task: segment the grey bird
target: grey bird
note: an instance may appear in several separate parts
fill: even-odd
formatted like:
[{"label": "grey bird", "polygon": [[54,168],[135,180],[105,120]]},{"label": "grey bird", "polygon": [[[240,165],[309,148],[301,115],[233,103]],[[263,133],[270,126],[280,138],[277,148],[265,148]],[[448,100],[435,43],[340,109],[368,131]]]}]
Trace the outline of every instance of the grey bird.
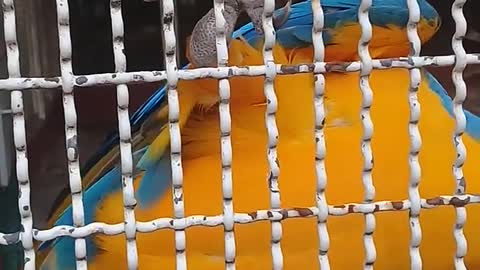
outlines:
[{"label": "grey bird", "polygon": [[[217,65],[216,34],[216,26],[214,9],[212,8],[198,21],[193,30],[189,44],[189,59],[195,67],[211,67]],[[242,12],[246,12],[250,18],[258,34],[263,35],[262,17],[264,5],[264,0],[225,0],[223,13],[225,20],[225,33],[227,44],[229,46],[235,25]],[[281,12],[274,14],[273,19],[272,18],[275,29],[281,26],[288,20],[291,8],[291,0],[288,0],[286,4],[281,8]]]}]

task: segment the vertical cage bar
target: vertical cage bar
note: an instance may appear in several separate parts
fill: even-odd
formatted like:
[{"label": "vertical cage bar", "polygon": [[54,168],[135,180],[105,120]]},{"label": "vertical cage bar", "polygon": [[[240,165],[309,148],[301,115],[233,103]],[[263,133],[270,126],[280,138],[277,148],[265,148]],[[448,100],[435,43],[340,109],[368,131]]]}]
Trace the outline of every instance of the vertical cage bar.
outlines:
[{"label": "vertical cage bar", "polygon": [[[35,270],[36,261],[36,257],[33,244],[33,218],[30,203],[30,181],[29,177],[25,122],[24,111],[23,95],[21,91],[15,90],[11,92],[11,106],[13,117],[13,127],[14,143],[16,151],[16,172],[19,190],[18,206],[23,230],[20,235],[21,240],[24,252],[24,270]],[[4,27],[4,33],[7,57],[7,66],[9,78],[21,78],[20,70],[19,51],[17,40],[16,27],[15,9],[13,0],[3,0]]]},{"label": "vertical cage bar", "polygon": [[[236,249],[235,245],[234,226],[233,192],[232,167],[231,125],[230,104],[230,86],[228,78],[219,79],[219,93],[220,99],[219,106],[220,128],[220,134],[222,169],[223,214],[224,235],[225,253],[225,269],[235,270],[235,257]],[[217,61],[218,67],[226,67],[228,64],[228,50],[225,32],[226,22],[223,15],[224,7],[224,0],[214,0],[214,9],[216,25],[216,41]]]},{"label": "vertical cage bar", "polygon": [[[268,181],[270,192],[270,203],[272,209],[280,209],[281,205],[279,185],[278,179],[280,171],[277,155],[278,131],[276,121],[277,103],[278,103],[274,87],[274,80],[276,76],[276,69],[273,54],[273,49],[276,39],[276,33],[274,28],[272,18],[276,3],[272,0],[264,0],[264,8],[262,18],[263,31],[265,35],[265,40],[263,48],[263,53],[264,63],[266,71],[264,85],[264,93],[267,99],[266,116],[266,125],[268,136],[268,143],[267,156],[269,167],[269,172]],[[282,229],[282,225],[280,221],[271,221],[271,246],[273,269],[278,270],[283,269],[283,256],[281,247]]]},{"label": "vertical cage bar", "polygon": [[[65,123],[66,147],[66,151],[68,163],[69,182],[72,199],[72,209],[73,223],[74,227],[79,227],[84,226],[84,210],[82,198],[82,187],[79,163],[79,157],[77,131],[77,117],[74,98],[74,79],[72,67],[72,50],[70,34],[69,17],[69,11],[68,0],[56,0],[59,42],[61,75],[62,81],[63,103]],[[87,264],[86,243],[84,238],[75,239],[76,270],[80,270],[87,269]]]},{"label": "vertical cage bar", "polygon": [[[324,101],[325,87],[325,78],[323,74],[314,72],[315,118],[315,138],[316,146],[315,167],[317,187],[316,185],[316,202],[319,210],[317,216],[319,244],[320,244],[318,258],[321,270],[329,270],[330,266],[328,257],[329,243],[329,236],[327,227],[328,207],[325,192],[327,184],[327,177],[325,163],[326,150],[324,129],[325,115]],[[312,33],[312,37],[314,52],[314,63],[318,64],[324,61],[325,47],[322,34],[324,25],[324,15],[320,0],[312,0],[313,22]]]},{"label": "vertical cage bar", "polygon": [[[371,147],[371,141],[373,133],[373,123],[370,114],[370,110],[373,99],[373,93],[368,80],[373,68],[372,60],[369,51],[369,45],[372,35],[372,26],[369,20],[369,10],[372,4],[372,0],[362,0],[358,10],[358,17],[361,28],[361,37],[358,44],[358,49],[361,65],[359,85],[362,95],[362,106],[360,114],[363,130],[363,135],[361,145],[363,160],[364,161],[362,179],[364,187],[364,203],[372,203],[375,196],[375,188],[373,184],[372,174],[373,164],[373,155]],[[365,254],[364,269],[372,269],[376,259],[376,250],[373,235],[376,224],[375,217],[373,213],[364,214],[365,218],[365,228],[363,238],[364,242]]]},{"label": "vertical cage bar", "polygon": [[[134,209],[137,203],[135,198],[132,178],[133,170],[133,165],[131,143],[131,132],[129,114],[128,108],[129,104],[129,92],[127,84],[122,84],[116,86],[117,96],[117,109],[120,145],[121,164],[124,217],[127,257],[128,270],[133,270],[138,269],[138,259],[136,239],[136,221]],[[113,48],[115,63],[115,71],[120,73],[125,72],[127,67],[126,58],[124,52],[124,27],[122,13],[122,4],[121,0],[110,0],[110,9],[112,28]]]},{"label": "vertical cage bar", "polygon": [[[417,270],[422,269],[422,261],[420,251],[420,246],[422,235],[419,218],[421,207],[421,199],[418,187],[421,179],[421,168],[418,157],[420,149],[422,144],[421,137],[418,127],[421,109],[417,94],[421,80],[421,73],[419,68],[411,68],[409,72],[410,83],[409,88],[409,103],[410,111],[409,126],[410,148],[409,156],[410,182],[408,191],[409,195],[409,199],[411,206],[409,213],[409,221],[411,234],[410,247],[411,269]],[[409,12],[409,17],[407,27],[407,35],[411,45],[409,58],[419,56],[421,49],[421,42],[416,29],[420,19],[420,10],[417,0],[407,0],[407,4]]]},{"label": "vertical cage bar", "polygon": [[[169,116],[169,121],[170,143],[172,175],[172,186],[174,214],[176,259],[176,270],[187,269],[186,252],[185,226],[184,214],[183,187],[183,171],[181,157],[181,138],[179,122],[179,116],[180,112],[177,88],[178,81],[176,52],[177,48],[176,44],[175,25],[175,5],[174,0],[162,0],[162,22],[164,42],[164,52],[167,81]],[[181,229],[176,228],[181,227]]]},{"label": "vertical cage bar", "polygon": [[[453,172],[456,183],[455,195],[464,195],[466,191],[466,181],[463,174],[463,166],[466,159],[467,151],[462,139],[466,126],[466,117],[463,108],[463,104],[466,98],[467,92],[466,84],[463,78],[463,73],[467,65],[467,58],[465,49],[463,47],[463,39],[466,34],[467,27],[467,23],[463,13],[463,7],[467,0],[457,0],[452,4],[451,13],[456,25],[456,30],[452,38],[452,48],[455,54],[455,64],[452,73],[452,79],[456,91],[454,99],[453,109],[455,117],[455,121],[454,142],[457,155],[453,165]],[[456,215],[456,220],[454,228],[454,236],[456,243],[456,251],[454,261],[455,269],[462,270],[466,270],[464,259],[467,253],[467,240],[463,232],[463,228],[466,222],[467,216],[466,207],[455,207]]]}]

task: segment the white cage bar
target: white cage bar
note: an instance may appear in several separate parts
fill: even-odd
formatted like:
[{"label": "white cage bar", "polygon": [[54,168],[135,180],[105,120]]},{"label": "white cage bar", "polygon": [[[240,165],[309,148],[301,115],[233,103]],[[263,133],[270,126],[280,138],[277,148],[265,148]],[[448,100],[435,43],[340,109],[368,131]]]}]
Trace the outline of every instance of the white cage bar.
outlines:
[{"label": "white cage bar", "polygon": [[[121,161],[122,184],[124,211],[124,216],[127,256],[127,264],[129,270],[133,270],[138,269],[138,259],[136,237],[137,228],[134,209],[137,203],[135,197],[132,178],[133,172],[133,162],[131,140],[132,140],[128,107],[129,103],[129,92],[127,84],[121,84],[116,86],[117,96],[117,104],[118,124]],[[112,27],[113,49],[115,64],[115,71],[120,73],[125,72],[127,67],[126,58],[124,51],[124,27],[122,15],[121,0],[110,0],[110,12]]]},{"label": "white cage bar", "polygon": [[[411,203],[411,207],[409,213],[409,222],[411,238],[410,241],[410,248],[411,270],[417,270],[422,269],[422,261],[420,253],[421,229],[419,218],[421,207],[420,195],[418,187],[421,179],[421,169],[418,157],[422,142],[418,126],[420,115],[420,105],[417,94],[421,80],[420,68],[411,68],[409,71],[410,80],[408,102],[409,100],[410,115],[408,127],[409,127],[410,147],[409,155],[410,183],[408,191],[409,199]],[[409,9],[409,17],[407,27],[407,33],[408,39],[411,45],[409,57],[419,57],[421,49],[421,42],[416,29],[420,19],[420,9],[417,0],[407,0],[407,4]]]},{"label": "white cage bar", "polygon": [[[133,84],[145,82],[154,82],[165,81],[167,76],[165,71],[136,71],[138,72],[110,73],[83,75],[74,76],[74,85],[77,87],[90,87],[96,85],[106,85]],[[247,76],[256,77],[265,75],[265,65],[253,65],[248,68],[235,66],[200,68],[185,70],[178,70],[177,75],[179,80],[191,80],[203,78],[210,78],[217,79],[228,78],[238,76]],[[437,67],[452,66],[455,62],[455,55],[449,55],[447,56],[436,56],[404,57],[376,59],[372,60],[373,68],[380,70],[394,68],[415,68],[435,66]],[[361,61],[353,61],[351,62],[331,62],[307,63],[295,65],[287,65],[275,64],[276,71],[277,75],[286,75],[300,73],[315,73],[320,74],[334,71],[339,72],[355,72],[360,71]],[[0,91],[9,91],[19,89],[25,90],[32,89],[49,89],[62,87],[62,77],[48,77],[44,78],[30,77],[22,77],[20,78],[0,79]],[[466,55],[467,65],[480,64],[480,53],[471,53]]]},{"label": "white cage bar", "polygon": [[[456,182],[455,195],[465,195],[467,182],[464,177],[462,168],[466,158],[466,148],[461,139],[466,127],[466,117],[463,108],[463,104],[466,98],[467,93],[466,84],[462,76],[467,64],[466,53],[462,43],[464,35],[466,34],[467,26],[466,20],[463,14],[463,6],[467,0],[455,0],[452,6],[451,13],[456,25],[456,30],[452,38],[452,48],[455,54],[455,64],[452,73],[452,78],[456,92],[453,101],[454,103],[453,108],[455,119],[454,143],[457,155],[453,165],[453,172]],[[456,251],[454,260],[456,269],[465,270],[467,269],[464,262],[464,258],[467,253],[467,240],[464,235],[463,228],[466,222],[467,216],[466,208],[463,204],[462,206],[455,207],[456,217],[456,222],[454,228],[454,236],[456,243]]]},{"label": "white cage bar", "polygon": [[[36,261],[35,258],[35,252],[33,242],[33,220],[30,203],[30,183],[28,163],[24,109],[23,94],[20,90],[15,90],[11,92],[11,106],[13,117],[13,127],[14,141],[16,152],[16,170],[18,185],[18,205],[21,221],[22,233],[17,234],[18,240],[21,240],[24,252],[24,270],[34,270]],[[19,49],[17,41],[15,10],[13,0],[3,0],[4,27],[5,43],[7,55],[7,67],[9,78],[17,78],[21,76],[20,72]],[[8,242],[9,238],[1,237]]]},{"label": "white cage bar", "polygon": [[172,170],[172,195],[174,215],[174,220],[176,259],[176,270],[187,269],[185,229],[184,225],[185,221],[183,195],[183,172],[181,156],[181,141],[179,119],[180,112],[177,88],[178,81],[176,52],[177,50],[175,30],[175,4],[173,0],[164,0],[162,3],[162,19],[165,63],[166,69],[166,78],[167,82],[169,115],[168,119],[169,123],[170,141],[171,166]]},{"label": "white cage bar", "polygon": [[[167,76],[165,71],[138,71],[136,72],[112,73],[106,73],[74,76],[74,85],[79,88],[100,85],[135,84],[145,82],[154,82],[165,81]],[[179,80],[193,80],[203,78],[211,78],[216,79],[229,78],[239,76],[245,76],[256,77],[265,75],[265,65],[253,65],[248,67],[231,66],[227,67],[218,67],[198,68],[186,70],[178,70],[177,75]],[[372,60],[373,68],[381,70],[395,68],[415,68],[436,66],[437,67],[452,66],[455,62],[455,55],[448,55],[446,56],[435,56],[405,57],[374,59]],[[277,76],[301,73],[312,73],[321,74],[334,71],[339,72],[355,72],[360,71],[361,61],[341,62],[333,62],[305,63],[294,65],[287,65],[275,64]],[[62,87],[62,77],[48,77],[44,78],[32,77],[22,77],[18,78],[0,79],[0,91],[10,91],[18,89],[26,90],[31,89],[49,89]],[[480,53],[471,53],[466,55],[467,65],[480,64]]]},{"label": "white cage bar", "polygon": [[[480,203],[480,195],[467,194],[462,169],[466,156],[466,150],[461,137],[467,124],[462,105],[466,97],[466,86],[462,74],[467,64],[480,64],[480,53],[466,54],[462,44],[467,25],[462,9],[467,0],[456,0],[452,7],[452,14],[457,27],[451,42],[455,55],[431,57],[419,56],[421,47],[417,26],[420,19],[420,9],[416,0],[407,0],[409,15],[407,33],[413,48],[408,57],[385,59],[371,59],[367,48],[373,35],[368,13],[373,0],[362,0],[359,6],[358,17],[362,32],[358,45],[360,61],[348,62],[324,62],[325,47],[322,36],[324,21],[320,0],[312,0],[314,62],[297,65],[275,65],[272,50],[276,38],[272,20],[275,4],[274,0],[264,0],[263,25],[265,40],[263,50],[264,64],[250,67],[228,67],[227,40],[224,30],[225,20],[223,16],[224,0],[213,0],[216,21],[217,67],[178,70],[176,57],[175,12],[174,0],[161,0],[165,62],[166,71],[127,72],[123,40],[124,29],[121,11],[121,0],[110,0],[110,7],[115,65],[115,73],[74,75],[72,71],[68,0],[56,0],[60,51],[61,76],[49,78],[22,78],[20,72],[13,0],[3,0],[5,38],[7,50],[9,78],[0,80],[0,90],[11,91],[11,100],[14,119],[14,135],[17,159],[17,177],[20,190],[19,207],[23,231],[9,234],[0,233],[0,246],[22,242],[25,258],[25,269],[35,269],[35,256],[33,241],[47,241],[62,236],[75,237],[76,269],[87,269],[85,237],[95,233],[110,235],[125,233],[128,269],[138,269],[138,257],[135,236],[137,232],[147,233],[162,229],[175,229],[176,269],[187,269],[185,229],[194,226],[224,226],[225,269],[235,269],[235,244],[234,225],[270,220],[272,230],[271,241],[273,269],[283,269],[283,256],[280,244],[282,237],[282,220],[297,217],[317,217],[319,246],[318,258],[321,269],[330,269],[328,254],[330,242],[326,223],[328,216],[340,216],[355,213],[365,214],[365,229],[363,238],[365,250],[364,269],[373,269],[376,253],[373,235],[375,228],[375,211],[409,211],[411,235],[410,249],[411,269],[422,269],[422,262],[419,248],[422,234],[418,217],[421,209],[429,209],[441,206],[453,206],[456,210],[456,224],[453,230],[457,247],[455,255],[455,269],[466,269],[464,259],[468,246],[462,229],[466,221],[466,205]],[[76,125],[77,120],[73,94],[73,89],[104,84],[117,85],[117,105],[123,188],[124,223],[116,224],[95,223],[84,224],[84,220]],[[73,213],[73,226],[57,226],[44,230],[33,229],[32,221],[24,113],[21,90],[43,88],[50,89],[61,87],[63,91],[67,156]],[[201,78],[218,78],[220,101],[219,105],[222,159],[222,186],[224,213],[217,216],[185,216],[183,201],[183,174],[181,160],[181,142],[179,122],[178,80],[192,80]],[[127,84],[166,81],[168,93],[170,145],[174,215],[145,222],[137,222],[133,211],[136,204],[132,181],[133,168],[130,123],[128,114],[129,96]],[[277,178],[280,172],[277,162],[276,148],[279,134],[275,118],[277,103],[274,86],[274,77],[295,73],[313,73],[315,77],[315,126],[316,152],[316,205],[308,208],[282,209]],[[409,160],[410,170],[409,198],[401,201],[374,201],[375,189],[372,179],[373,158],[370,143],[374,133],[370,113],[370,107],[374,98],[369,83],[369,76],[373,69],[409,68],[410,80],[409,98],[410,112],[409,131],[411,143]],[[361,115],[363,130],[361,146],[364,163],[363,170],[364,202],[329,206],[325,196],[327,177],[325,165],[326,146],[324,135],[324,103],[325,79],[323,74],[331,71],[344,72],[360,72],[359,85],[363,97]],[[260,209],[253,213],[235,213],[233,209],[233,189],[230,105],[230,85],[228,79],[234,76],[265,76],[264,91],[267,99],[266,124],[268,135],[267,157],[269,166],[269,183],[271,209]],[[456,183],[456,189],[453,196],[448,195],[425,199],[420,196],[418,186],[421,176],[418,154],[421,146],[421,139],[418,127],[420,112],[417,93],[421,78],[419,68],[430,66],[447,66],[453,65],[452,78],[455,86],[454,111],[456,126],[454,136],[457,158],[453,167]]]},{"label": "white cage bar", "polygon": [[[358,18],[361,28],[361,36],[358,45],[358,54],[361,60],[359,86],[362,96],[362,107],[360,113],[360,117],[362,124],[363,131],[361,144],[361,148],[363,160],[363,165],[362,180],[364,188],[364,203],[370,203],[374,201],[375,193],[375,188],[373,184],[372,174],[373,166],[373,154],[371,146],[371,142],[373,134],[373,123],[370,114],[370,110],[373,99],[373,92],[370,86],[369,77],[373,69],[372,60],[370,55],[368,46],[372,37],[372,26],[369,19],[369,10],[372,4],[372,0],[362,0],[359,7],[358,14]],[[373,238],[373,234],[375,229],[376,223],[375,217],[373,213],[366,213],[364,217],[365,222],[365,226],[363,238],[365,251],[364,270],[372,270],[376,259],[376,248]]]},{"label": "white cage bar", "polygon": [[[329,244],[329,237],[327,225],[328,211],[328,204],[326,200],[325,190],[327,185],[327,177],[325,165],[325,160],[326,150],[324,129],[325,125],[326,114],[324,106],[325,82],[325,78],[323,74],[314,72],[314,83],[315,135],[316,148],[315,155],[315,174],[317,183],[316,198],[318,212],[317,217],[318,226],[317,226],[319,242],[318,260],[321,270],[330,270],[330,265],[328,257]],[[314,53],[314,63],[317,64],[324,61],[325,51],[325,47],[323,39],[322,32],[324,25],[324,18],[323,11],[320,0],[312,0],[313,22],[312,33],[312,37]]]},{"label": "white cage bar", "polygon": [[[262,23],[264,38],[263,54],[265,69],[264,92],[267,101],[265,118],[268,138],[267,141],[267,157],[269,169],[268,178],[268,182],[270,193],[270,207],[274,210],[281,209],[280,192],[278,180],[280,169],[277,156],[277,147],[279,135],[276,120],[277,105],[278,103],[274,87],[274,80],[276,76],[276,72],[273,54],[273,48],[275,44],[276,35],[272,19],[275,6],[274,0],[264,0],[264,8],[262,16]],[[282,227],[281,220],[271,220],[271,250],[273,269],[278,270],[283,269],[283,256],[281,247],[282,231]]]},{"label": "white cage bar", "polygon": [[[234,229],[235,222],[234,221],[233,194],[232,161],[231,126],[230,103],[230,84],[228,78],[221,78],[218,82],[220,100],[219,105],[221,159],[222,173],[223,220],[225,253],[225,270],[233,270],[236,268],[235,261],[236,253]],[[228,67],[228,54],[227,39],[225,35],[225,26],[226,22],[223,14],[224,10],[224,0],[213,0],[216,29],[216,40],[217,62],[218,67]]]},{"label": "white cage bar", "polygon": [[[59,39],[60,61],[62,83],[63,105],[65,121],[66,150],[68,165],[69,182],[72,201],[72,214],[74,227],[77,228],[84,226],[84,208],[82,198],[82,187],[79,160],[79,149],[77,133],[77,117],[74,98],[74,80],[72,62],[72,50],[70,34],[69,11],[68,0],[56,0],[58,31]],[[86,241],[82,238],[77,238],[75,242],[76,269],[87,269]]]}]

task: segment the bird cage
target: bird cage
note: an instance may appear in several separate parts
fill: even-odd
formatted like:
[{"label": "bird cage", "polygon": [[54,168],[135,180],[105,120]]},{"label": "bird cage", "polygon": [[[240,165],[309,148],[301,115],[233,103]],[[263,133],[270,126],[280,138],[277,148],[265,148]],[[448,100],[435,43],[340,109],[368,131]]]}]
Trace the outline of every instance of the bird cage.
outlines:
[{"label": "bird cage", "polygon": [[[53,53],[46,53],[45,59],[31,60],[30,69],[35,71],[21,73],[21,54],[42,55],[21,43],[28,44],[33,33],[25,34],[29,27],[20,27],[19,16],[30,16],[34,10],[19,12],[19,7],[28,2],[30,6],[39,6],[33,1],[17,1],[3,0],[4,28],[7,68],[0,80],[0,94],[9,96],[9,100],[0,99],[0,113],[5,121],[0,121],[0,162],[3,166],[0,171],[1,182],[6,187],[10,175],[9,164],[14,164],[18,183],[18,207],[22,229],[16,232],[0,232],[0,245],[6,246],[20,244],[23,250],[24,269],[36,269],[35,241],[48,241],[64,235],[76,239],[76,269],[87,269],[85,237],[98,232],[110,235],[124,233],[127,240],[127,269],[138,269],[136,232],[146,233],[166,228],[175,230],[177,269],[188,269],[185,251],[185,229],[192,226],[223,226],[225,239],[225,264],[228,269],[235,268],[235,224],[269,220],[272,228],[271,245],[274,269],[282,269],[283,254],[280,244],[282,236],[282,220],[297,217],[316,217],[318,221],[318,235],[320,242],[318,258],[321,269],[329,269],[328,250],[329,246],[326,222],[328,217],[359,213],[365,215],[365,231],[363,238],[365,249],[365,269],[370,269],[375,262],[376,250],[372,235],[375,230],[375,213],[383,211],[409,211],[411,236],[410,249],[412,269],[421,269],[421,254],[419,248],[421,236],[419,214],[421,209],[452,206],[456,209],[457,225],[454,229],[457,251],[454,255],[456,269],[465,269],[466,239],[462,232],[466,219],[466,205],[480,202],[480,195],[465,193],[462,166],[466,151],[460,139],[465,129],[465,116],[462,109],[467,90],[462,74],[467,65],[480,64],[480,53],[466,53],[462,42],[467,33],[467,23],[463,14],[463,6],[467,0],[456,0],[450,10],[457,27],[451,43],[454,54],[442,56],[420,56],[421,46],[416,27],[420,19],[420,9],[416,0],[407,0],[409,9],[408,34],[412,47],[409,57],[392,59],[372,59],[367,51],[372,34],[368,13],[373,0],[360,0],[358,17],[362,32],[358,47],[360,61],[332,65],[323,60],[324,48],[322,37],[323,13],[319,0],[311,0],[314,16],[312,33],[315,59],[313,63],[294,66],[283,66],[275,63],[271,50],[275,43],[272,19],[275,4],[274,0],[265,0],[264,13],[264,65],[247,67],[227,66],[228,54],[226,38],[222,31],[217,30],[218,67],[179,70],[176,7],[174,0],[160,1],[164,64],[164,70],[128,71],[124,43],[124,12],[121,0],[110,0],[109,6],[114,72],[79,74],[73,72],[69,0],[56,0],[56,12],[58,40],[59,60],[60,76],[55,76],[55,67],[39,68],[52,57],[58,57]],[[363,97],[361,116],[364,132],[362,140],[362,154],[365,161],[363,176],[365,199],[363,203],[352,203],[339,206],[329,205],[325,197],[326,177],[324,159],[327,149],[323,136],[324,109],[318,103],[315,108],[317,117],[315,122],[317,184],[316,205],[300,209],[282,209],[277,182],[270,181],[271,209],[259,209],[253,214],[234,212],[231,202],[232,184],[231,167],[232,163],[229,105],[229,78],[236,76],[265,76],[265,96],[275,99],[273,81],[277,75],[300,73],[313,73],[316,79],[315,90],[317,100],[323,99],[323,74],[332,71],[361,72],[360,87]],[[176,87],[179,80],[191,80],[201,78],[218,79],[220,99],[226,101],[219,104],[222,148],[223,197],[224,211],[222,216],[185,216],[183,202],[180,130],[178,125],[179,107]],[[74,93],[88,87],[113,84],[116,88],[119,143],[121,154],[125,222],[120,224],[85,223],[82,196],[82,179],[80,169],[80,148],[77,129],[78,125],[77,106]],[[129,114],[130,85],[153,82],[165,83],[168,87],[171,162],[181,166],[173,166],[174,217],[161,217],[151,222],[137,222],[134,213],[135,200],[132,176],[131,126]],[[373,125],[369,113],[372,97],[368,81],[373,69],[405,68],[410,72],[410,100],[411,117],[408,123],[411,141],[409,198],[402,201],[375,201],[371,171],[373,166],[371,144]],[[28,91],[40,88],[44,92],[62,89],[64,126],[64,154],[67,158],[67,168],[73,211],[73,226],[60,226],[44,229],[34,228],[30,195],[36,190],[31,188],[29,165],[31,161],[27,151],[26,127],[33,122],[26,114],[26,107],[33,107],[36,119],[45,119],[45,107],[51,98]],[[416,94],[420,78],[420,68],[431,66],[453,66],[453,84],[456,91],[453,110],[457,126],[454,135],[458,159],[454,167],[457,189],[453,194],[442,194],[435,198],[422,198],[419,193],[420,167],[418,156],[422,144],[418,126],[421,113]],[[276,147],[278,131],[275,124],[276,103],[267,104],[266,126],[271,150]],[[223,29],[225,21],[222,14],[224,0],[215,0],[213,4],[215,12],[217,29]],[[270,173],[275,174],[279,169],[275,161],[277,152],[269,151],[268,156]],[[9,148],[15,154],[15,160],[9,159]],[[8,140],[10,132],[12,140]]]}]

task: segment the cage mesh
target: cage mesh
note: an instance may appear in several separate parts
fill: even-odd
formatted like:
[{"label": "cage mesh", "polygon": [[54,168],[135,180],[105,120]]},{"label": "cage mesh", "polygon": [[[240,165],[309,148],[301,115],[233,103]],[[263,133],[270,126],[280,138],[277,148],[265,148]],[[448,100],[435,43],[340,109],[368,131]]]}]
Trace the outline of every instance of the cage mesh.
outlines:
[{"label": "cage mesh", "polygon": [[[9,245],[21,242],[25,257],[25,270],[35,269],[35,254],[33,241],[47,241],[64,235],[75,238],[76,269],[87,269],[85,237],[95,233],[114,235],[124,233],[127,240],[128,269],[138,269],[138,257],[135,236],[137,232],[151,232],[161,229],[175,229],[176,269],[187,269],[185,229],[194,226],[224,226],[226,269],[235,269],[235,241],[234,226],[264,220],[272,222],[271,250],[274,269],[283,269],[282,238],[282,220],[295,217],[316,217],[318,222],[319,251],[318,258],[321,269],[330,269],[328,256],[329,240],[326,222],[328,216],[341,216],[353,213],[363,213],[365,224],[363,240],[365,252],[364,269],[372,269],[376,259],[376,250],[372,235],[375,230],[375,211],[409,211],[411,235],[410,247],[411,269],[423,269],[420,251],[421,231],[419,219],[420,210],[450,205],[456,208],[456,224],[454,232],[456,242],[455,269],[466,269],[463,259],[466,254],[466,240],[462,229],[466,221],[466,204],[480,203],[480,196],[466,193],[462,169],[466,156],[466,148],[462,141],[466,120],[462,105],[466,97],[466,86],[462,74],[467,64],[480,64],[480,54],[467,54],[462,45],[462,39],[466,33],[467,23],[462,11],[465,0],[456,0],[451,8],[457,31],[451,40],[455,55],[441,56],[420,56],[421,44],[416,29],[421,16],[417,0],[407,0],[409,12],[407,34],[412,46],[409,56],[391,59],[372,59],[368,50],[372,29],[368,13],[373,0],[361,0],[358,12],[362,33],[358,45],[359,62],[324,62],[325,47],[322,36],[324,21],[320,0],[312,0],[314,62],[297,65],[275,65],[272,50],[276,40],[272,19],[275,0],[265,0],[263,23],[265,38],[263,50],[264,65],[246,67],[228,66],[228,54],[223,15],[224,0],[213,0],[216,22],[217,67],[178,70],[176,57],[177,47],[175,31],[175,6],[173,0],[161,0],[166,71],[127,72],[124,50],[124,27],[120,0],[110,0],[115,73],[75,75],[72,70],[68,0],[56,0],[57,10],[61,76],[46,78],[21,78],[19,63],[19,52],[16,35],[14,0],[3,0],[5,42],[7,50],[9,78],[0,80],[0,91],[11,91],[11,105],[14,118],[14,139],[16,150],[16,167],[19,190],[19,209],[23,231],[9,234],[0,233],[0,245]],[[79,88],[104,84],[116,84],[123,195],[124,223],[117,224],[93,223],[85,225],[77,137],[77,118],[73,93]],[[34,230],[30,202],[30,188],[22,90],[42,88],[49,89],[62,87],[63,92],[67,159],[73,212],[73,226],[57,226],[44,230]],[[179,80],[192,80],[200,78],[218,78],[220,101],[219,105],[221,140],[223,214],[215,216],[185,216],[182,183],[181,144],[177,84]],[[132,181],[133,168],[130,123],[128,110],[129,90],[126,84],[165,81],[168,92],[170,145],[174,215],[145,222],[136,221],[134,211],[136,203]],[[316,197],[316,205],[308,208],[283,209],[281,205],[278,177],[280,169],[276,163],[278,135],[276,120],[277,102],[273,83],[276,76],[295,73],[314,73],[315,81]],[[370,113],[373,97],[369,82],[369,76],[373,69],[405,68],[409,70],[410,78],[409,104],[410,108],[409,132],[411,140],[409,161],[410,173],[409,198],[402,201],[375,201],[375,188],[372,181],[373,157],[370,143],[374,131]],[[327,176],[325,166],[324,107],[325,73],[333,71],[360,72],[359,87],[363,97],[361,115],[363,130],[361,146],[364,163],[363,170],[364,202],[330,206],[326,199]],[[264,76],[264,92],[267,99],[266,124],[268,135],[267,156],[269,168],[270,209],[259,209],[254,213],[235,213],[233,209],[230,98],[230,85],[228,79],[234,76]],[[418,157],[422,143],[418,126],[420,111],[417,93],[421,79],[420,68],[430,66],[445,66],[454,65],[452,76],[455,87],[454,110],[456,125],[454,137],[457,156],[453,169],[456,180],[456,189],[453,195],[446,195],[433,198],[421,198],[418,187],[422,175]]]}]

